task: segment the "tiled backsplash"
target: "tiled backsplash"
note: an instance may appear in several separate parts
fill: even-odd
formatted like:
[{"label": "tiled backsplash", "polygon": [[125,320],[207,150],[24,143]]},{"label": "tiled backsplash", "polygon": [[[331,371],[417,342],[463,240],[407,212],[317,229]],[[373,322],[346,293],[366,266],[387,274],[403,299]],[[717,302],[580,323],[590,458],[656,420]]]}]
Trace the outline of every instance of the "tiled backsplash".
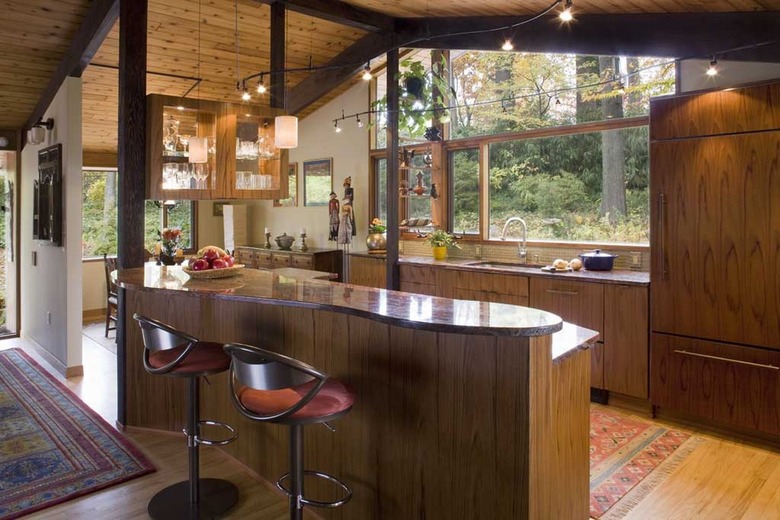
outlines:
[{"label": "tiled backsplash", "polygon": [[[519,262],[517,243],[504,244],[500,243],[458,242],[462,249],[450,248],[448,252],[449,257],[456,258],[478,259],[513,262]],[[590,250],[575,246],[556,245],[551,247],[535,246],[528,246],[526,263],[550,265],[557,258],[568,260],[576,258],[578,254]],[[623,250],[612,251],[606,246],[603,251],[620,255],[615,259],[614,268],[619,269],[629,269],[641,271],[650,271],[650,254],[646,251],[627,251]],[[432,251],[430,246],[419,240],[406,240],[401,243],[401,254],[416,256],[432,256]]]}]

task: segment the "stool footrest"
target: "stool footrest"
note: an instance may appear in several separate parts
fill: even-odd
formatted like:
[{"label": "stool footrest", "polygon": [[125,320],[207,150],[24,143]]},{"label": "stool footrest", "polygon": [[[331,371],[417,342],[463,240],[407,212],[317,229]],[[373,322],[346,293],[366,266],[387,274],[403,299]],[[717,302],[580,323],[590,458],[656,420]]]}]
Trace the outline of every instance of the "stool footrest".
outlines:
[{"label": "stool footrest", "polygon": [[[324,508],[334,508],[345,504],[352,498],[352,490],[342,481],[328,474],[316,471],[306,470],[303,474],[327,480],[335,484],[345,492],[344,496],[338,500],[330,502],[319,501],[311,499],[307,499],[301,496],[300,502],[307,505]],[[290,491],[281,483],[290,478],[290,473],[286,473],[280,477],[276,484],[277,488],[291,497]]]},{"label": "stool footrest", "polygon": [[227,438],[217,440],[205,438],[198,436],[194,437],[197,444],[201,444],[209,446],[223,446],[235,441],[237,438],[237,434],[234,428],[227,424],[222,422],[207,420],[203,420],[198,422],[199,425],[215,426],[223,428],[229,432],[231,436]]}]

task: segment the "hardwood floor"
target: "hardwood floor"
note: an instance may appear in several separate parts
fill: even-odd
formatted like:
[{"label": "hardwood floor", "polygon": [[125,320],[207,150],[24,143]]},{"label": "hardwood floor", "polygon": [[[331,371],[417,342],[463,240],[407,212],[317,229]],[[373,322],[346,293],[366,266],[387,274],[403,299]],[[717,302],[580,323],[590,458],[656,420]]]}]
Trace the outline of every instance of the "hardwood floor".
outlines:
[{"label": "hardwood floor", "polygon": [[[701,432],[693,431],[705,440],[680,466],[671,476],[656,487],[623,518],[630,520],[767,520],[780,518],[780,453],[771,449],[754,446]],[[157,467],[155,473],[58,506],[27,517],[33,519],[147,519],[146,505],[151,496],[164,486],[186,478],[187,462],[183,435],[135,430],[125,434],[136,443]],[[202,475],[229,479],[239,486],[241,497],[239,505],[226,518],[233,519],[282,520],[288,518],[286,499],[214,448],[202,448]],[[115,424],[115,359],[112,353],[85,337],[84,342],[84,376],[65,380],[66,384],[110,423]],[[0,340],[0,350],[19,346],[34,355],[25,339]],[[662,422],[665,426],[692,431],[677,424]],[[34,358],[52,371],[39,357]],[[317,518],[308,511],[307,518]]]}]

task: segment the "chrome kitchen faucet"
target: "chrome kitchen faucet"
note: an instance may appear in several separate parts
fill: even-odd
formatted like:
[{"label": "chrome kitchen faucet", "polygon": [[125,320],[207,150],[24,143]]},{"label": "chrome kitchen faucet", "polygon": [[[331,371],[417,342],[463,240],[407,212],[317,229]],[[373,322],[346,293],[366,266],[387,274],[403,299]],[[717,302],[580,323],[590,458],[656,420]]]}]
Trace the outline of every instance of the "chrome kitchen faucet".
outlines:
[{"label": "chrome kitchen faucet", "polygon": [[500,239],[505,242],[506,238],[506,232],[509,225],[513,222],[519,222],[522,226],[522,242],[518,246],[518,255],[522,263],[525,263],[527,260],[527,225],[524,219],[517,217],[509,217],[505,223],[502,231]]}]

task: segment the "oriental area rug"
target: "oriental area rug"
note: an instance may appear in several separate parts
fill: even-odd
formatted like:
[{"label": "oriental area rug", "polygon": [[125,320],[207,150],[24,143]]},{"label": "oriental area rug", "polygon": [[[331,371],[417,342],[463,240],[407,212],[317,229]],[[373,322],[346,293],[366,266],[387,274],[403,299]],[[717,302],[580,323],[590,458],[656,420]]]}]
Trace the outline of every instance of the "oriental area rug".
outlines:
[{"label": "oriental area rug", "polygon": [[0,350],[0,520],[13,519],[152,472],[154,468],[141,452],[125,439],[96,413],[90,409],[73,393],[20,349]]},{"label": "oriental area rug", "polygon": [[674,430],[604,407],[591,405],[590,418],[590,516],[595,519],[610,520],[622,518],[667,477],[702,443],[703,439],[681,431]]}]

